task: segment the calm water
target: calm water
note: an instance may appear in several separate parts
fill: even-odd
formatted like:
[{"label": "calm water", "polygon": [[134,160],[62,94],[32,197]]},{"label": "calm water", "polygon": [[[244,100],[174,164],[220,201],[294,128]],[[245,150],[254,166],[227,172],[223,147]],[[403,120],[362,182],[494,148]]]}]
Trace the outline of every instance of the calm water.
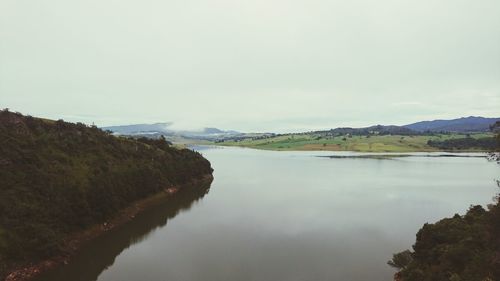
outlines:
[{"label": "calm water", "polygon": [[487,204],[498,190],[492,179],[498,176],[500,167],[481,158],[433,158],[417,156],[388,159],[336,159],[315,157],[319,155],[332,155],[332,152],[275,152],[236,148],[217,148],[200,151],[213,163],[215,178],[209,190],[204,187],[186,190],[173,199],[148,211],[131,222],[89,244],[71,263],[44,276],[40,280],[159,281],[192,281],[257,280],[282,281],[303,280],[374,281],[391,280],[394,271],[385,264],[393,253],[411,247],[415,239],[415,232],[426,222],[432,222],[457,212],[462,213],[472,204]]}]

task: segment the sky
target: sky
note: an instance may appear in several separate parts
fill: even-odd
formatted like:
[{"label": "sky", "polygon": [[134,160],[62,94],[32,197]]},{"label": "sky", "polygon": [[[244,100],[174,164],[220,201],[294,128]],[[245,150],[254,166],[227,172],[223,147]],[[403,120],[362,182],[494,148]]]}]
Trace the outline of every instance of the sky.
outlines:
[{"label": "sky", "polygon": [[250,132],[290,132],[346,126],[356,127],[377,124],[401,125],[418,121],[469,116],[500,117],[500,1],[494,0],[235,0],[0,0],[0,107],[30,115],[104,126],[139,123],[172,122],[180,129],[212,127]]}]

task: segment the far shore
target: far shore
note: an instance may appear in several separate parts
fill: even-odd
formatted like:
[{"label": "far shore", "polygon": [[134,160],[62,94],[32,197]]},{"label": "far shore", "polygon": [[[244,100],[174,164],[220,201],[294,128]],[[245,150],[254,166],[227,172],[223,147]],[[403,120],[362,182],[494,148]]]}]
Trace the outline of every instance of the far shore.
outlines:
[{"label": "far shore", "polygon": [[229,144],[217,143],[212,144],[203,144],[198,146],[215,147],[236,147],[254,149],[258,150],[277,151],[320,151],[343,152],[370,153],[419,153],[426,152],[431,153],[431,152],[454,153],[486,153],[490,151],[486,150],[476,149],[458,150],[440,150],[431,148],[417,149],[412,150],[408,149],[394,149],[388,150],[374,149],[344,149],[333,146],[327,146],[307,145],[300,147],[281,148],[265,146],[253,145],[238,145],[233,143]]},{"label": "far shore", "polygon": [[463,134],[459,133],[445,134],[413,135],[352,135],[348,134],[344,135],[326,136],[309,133],[303,134],[290,134],[267,137],[261,137],[234,139],[225,139],[218,141],[214,141],[212,144],[223,146],[232,146],[245,147],[265,150],[284,151],[345,151],[379,153],[386,153],[393,152],[397,153],[424,152],[486,152],[491,150],[490,144],[493,140],[493,134],[489,133],[479,133]]}]

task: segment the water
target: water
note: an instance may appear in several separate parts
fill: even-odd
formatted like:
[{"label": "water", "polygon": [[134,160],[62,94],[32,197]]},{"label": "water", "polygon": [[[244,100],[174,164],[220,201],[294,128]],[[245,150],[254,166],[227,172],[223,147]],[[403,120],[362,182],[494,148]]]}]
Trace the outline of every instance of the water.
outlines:
[{"label": "water", "polygon": [[[500,167],[482,158],[423,157],[428,153],[418,153],[413,156],[381,159],[359,158],[333,158],[315,157],[335,154],[331,152],[276,152],[237,148],[202,149],[201,153],[213,163],[215,178],[207,195],[204,188],[187,190],[164,204],[149,210],[134,221],[90,243],[67,265],[44,275],[41,280],[121,281],[144,280],[194,281],[253,280],[305,280],[374,281],[391,280],[394,271],[385,263],[393,253],[409,248],[414,242],[416,233],[423,224],[466,211],[470,204],[488,204],[498,189],[492,180],[498,176]],[[353,153],[336,153],[336,155],[360,155]]]}]

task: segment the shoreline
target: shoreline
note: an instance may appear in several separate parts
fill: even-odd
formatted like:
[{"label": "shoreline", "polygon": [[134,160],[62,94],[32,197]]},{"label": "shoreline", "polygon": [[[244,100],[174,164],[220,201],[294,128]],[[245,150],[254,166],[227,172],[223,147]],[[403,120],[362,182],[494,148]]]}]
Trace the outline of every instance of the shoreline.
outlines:
[{"label": "shoreline", "polygon": [[168,187],[157,193],[143,199],[138,200],[134,202],[129,206],[121,210],[114,216],[105,222],[100,224],[93,225],[88,228],[76,233],[70,235],[63,242],[61,253],[45,259],[23,265],[18,265],[7,271],[4,281],[29,281],[38,276],[42,273],[59,266],[67,264],[86,242],[90,241],[117,227],[122,225],[134,219],[138,214],[151,207],[160,203],[166,199],[175,195],[184,186],[191,185],[213,180],[213,174],[207,174],[199,178],[195,178],[181,185]]},{"label": "shoreline", "polygon": [[324,147],[318,148],[299,147],[295,148],[274,148],[254,146],[240,145],[235,145],[231,144],[227,145],[221,144],[204,144],[199,146],[218,147],[231,147],[252,149],[266,151],[274,151],[297,152],[308,152],[306,151],[315,152],[321,151],[332,152],[343,152],[366,153],[380,154],[387,153],[393,153],[397,154],[408,153],[455,153],[459,154],[462,153],[486,153],[490,151],[486,150],[475,149],[467,150],[442,150],[432,149],[410,150],[361,150],[339,149],[329,149],[329,147],[323,148]]}]

